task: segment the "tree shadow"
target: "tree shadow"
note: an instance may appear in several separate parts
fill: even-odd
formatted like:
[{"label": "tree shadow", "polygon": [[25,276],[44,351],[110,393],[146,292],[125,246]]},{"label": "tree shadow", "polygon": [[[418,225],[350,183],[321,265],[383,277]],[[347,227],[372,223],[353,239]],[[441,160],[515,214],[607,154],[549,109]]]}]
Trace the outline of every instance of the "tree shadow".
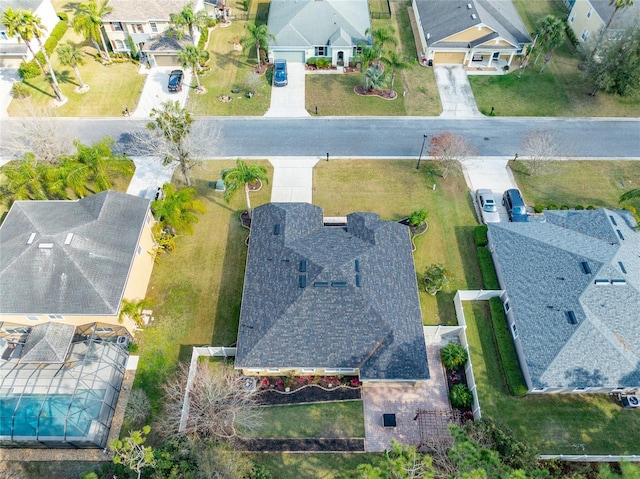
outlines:
[{"label": "tree shadow", "polygon": [[55,96],[52,92],[50,93],[42,89],[30,82],[26,80],[23,80],[23,83],[28,86],[44,95],[49,97],[53,99]]},{"label": "tree shadow", "polygon": [[75,74],[73,74],[71,70],[61,70],[56,73],[56,77],[57,77],[59,82],[62,83],[74,85],[74,86],[79,87],[80,85],[77,81]]}]

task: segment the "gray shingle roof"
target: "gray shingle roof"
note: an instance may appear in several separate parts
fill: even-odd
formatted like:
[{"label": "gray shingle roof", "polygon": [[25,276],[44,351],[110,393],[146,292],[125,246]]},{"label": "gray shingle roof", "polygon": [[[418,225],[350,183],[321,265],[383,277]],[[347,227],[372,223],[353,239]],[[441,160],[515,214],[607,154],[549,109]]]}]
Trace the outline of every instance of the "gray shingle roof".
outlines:
[{"label": "gray shingle roof", "polygon": [[[271,42],[271,46],[284,47],[339,46],[348,46],[355,45],[360,42],[370,43],[370,37],[364,32],[371,27],[367,0],[272,0],[270,4],[268,22],[269,29],[276,39]],[[351,40],[347,44],[346,39]]]},{"label": "gray shingle roof", "polygon": [[[348,215],[348,227],[324,227],[322,209],[306,203],[274,203],[255,208],[253,217],[244,288],[235,365],[240,368],[360,368],[360,378],[366,380],[423,380],[429,377],[418,292],[408,229],[397,223],[381,221],[378,215],[370,213],[356,213]],[[306,283],[306,287],[300,287],[301,276]]]},{"label": "gray shingle roof", "polygon": [[[0,289],[2,296],[0,303],[0,314],[112,315],[117,313],[150,204],[149,200],[113,191],[107,191],[76,201],[16,201],[0,227]],[[70,244],[64,244],[71,233]]]},{"label": "gray shingle roof", "polygon": [[[640,323],[637,318],[640,306],[640,234],[632,229],[634,222],[628,212],[601,209],[593,211],[545,211],[545,222],[489,224],[490,246],[495,249],[501,281],[507,292],[533,387],[595,387],[640,386]],[[574,312],[578,324],[569,324],[567,311]],[[624,284],[612,285],[610,280],[624,280]],[[587,263],[590,274],[583,270],[582,262]],[[598,279],[607,280],[607,284],[596,285]]]},{"label": "gray shingle roof", "polygon": [[109,0],[108,5],[113,8],[113,11],[104,15],[103,22],[112,22],[119,21],[130,22],[139,21],[143,22],[151,20],[164,21],[168,21],[170,14],[180,12],[187,3],[195,3],[194,0]]},{"label": "gray shingle roof", "polygon": [[484,25],[492,29],[502,38],[515,46],[532,41],[516,9],[511,0],[416,0],[418,10],[422,27],[429,46],[442,46],[451,44],[444,39],[470,28]]},{"label": "gray shingle roof", "polygon": [[[614,17],[610,27],[612,29],[623,29],[638,25],[640,18],[640,6],[635,2],[634,4],[623,9],[619,9]],[[610,0],[589,0],[590,3],[605,24],[609,21],[614,10],[614,6],[610,4]]]},{"label": "gray shingle roof", "polygon": [[49,322],[32,327],[31,331],[24,345],[20,359],[20,363],[61,363],[65,361],[76,328],[73,325]]}]

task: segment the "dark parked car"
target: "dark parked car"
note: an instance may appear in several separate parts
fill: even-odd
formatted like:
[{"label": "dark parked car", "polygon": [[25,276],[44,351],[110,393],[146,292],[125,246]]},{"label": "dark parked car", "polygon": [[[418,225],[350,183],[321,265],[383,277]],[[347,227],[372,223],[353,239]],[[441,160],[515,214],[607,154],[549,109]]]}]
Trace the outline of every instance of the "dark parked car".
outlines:
[{"label": "dark parked car", "polygon": [[282,59],[276,59],[274,62],[274,86],[285,86],[288,84],[287,65],[286,60]]},{"label": "dark parked car", "polygon": [[171,92],[178,92],[182,91],[182,84],[184,75],[182,70],[173,70],[170,74],[168,84],[168,90]]},{"label": "dark parked car", "polygon": [[510,221],[515,222],[528,222],[528,217],[526,211],[526,206],[518,189],[510,189],[504,192],[502,203],[506,208]]}]

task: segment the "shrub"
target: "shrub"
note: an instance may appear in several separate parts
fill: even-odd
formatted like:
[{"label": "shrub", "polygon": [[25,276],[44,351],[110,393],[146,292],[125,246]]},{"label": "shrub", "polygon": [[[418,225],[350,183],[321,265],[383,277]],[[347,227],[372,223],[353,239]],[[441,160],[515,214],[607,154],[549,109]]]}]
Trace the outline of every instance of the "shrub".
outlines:
[{"label": "shrub", "polygon": [[565,31],[569,40],[574,47],[578,47],[579,41],[573,30],[566,19],[564,21]]},{"label": "shrub", "polygon": [[408,219],[409,225],[414,226],[418,226],[422,224],[426,219],[428,215],[427,211],[423,209],[413,211],[410,215]]},{"label": "shrub", "polygon": [[321,57],[317,59],[316,63],[317,67],[321,68],[325,68],[331,65],[331,61],[327,58],[323,57]]},{"label": "shrub", "polygon": [[592,205],[588,205],[586,208],[586,210],[595,210],[596,208]]},{"label": "shrub", "polygon": [[51,55],[56,48],[58,43],[63,37],[67,30],[68,26],[66,21],[59,21],[56,25],[52,30],[50,35],[48,39],[44,42],[44,48],[47,54]]},{"label": "shrub", "polygon": [[248,12],[249,10],[250,4],[250,0],[242,0],[242,3],[244,11]]},{"label": "shrub", "polygon": [[131,35],[127,35],[127,42],[131,53],[131,57],[134,59],[138,59],[138,53],[135,44]]},{"label": "shrub", "polygon": [[556,204],[550,203],[551,204],[547,205],[547,209],[550,210],[558,210],[558,206]]},{"label": "shrub", "polygon": [[560,210],[568,210],[571,208],[567,205],[561,205],[560,208]]},{"label": "shrub", "polygon": [[61,21],[68,22],[69,18],[67,13],[65,12],[57,12],[56,14]]},{"label": "shrub", "polygon": [[450,396],[450,401],[452,406],[456,408],[466,409],[470,407],[473,403],[473,396],[467,385],[463,384],[457,384],[451,389]]},{"label": "shrub", "polygon": [[450,343],[441,349],[441,357],[444,367],[450,370],[458,370],[464,366],[468,359],[468,353],[459,343]]},{"label": "shrub", "polygon": [[476,247],[482,247],[487,246],[488,242],[488,235],[487,237],[488,228],[485,224],[474,228],[474,238]]},{"label": "shrub", "polygon": [[19,67],[18,71],[19,75],[22,79],[30,79],[36,77],[42,73],[35,61],[31,60],[30,62],[22,62]]},{"label": "shrub", "polygon": [[504,375],[508,388],[513,395],[518,396],[523,396],[527,394],[527,387],[524,381],[517,357],[512,339],[507,322],[502,301],[499,297],[494,297],[489,300],[494,335]]},{"label": "shrub", "polygon": [[543,213],[541,212],[545,209],[545,205],[541,204],[537,204],[535,205],[534,206],[534,212],[538,214]]},{"label": "shrub", "polygon": [[16,99],[23,99],[29,97],[30,93],[27,87],[23,82],[18,81],[13,83],[12,87],[11,92],[12,97]]},{"label": "shrub", "polygon": [[307,65],[314,66],[316,65],[317,58],[315,57],[311,57],[307,59]]},{"label": "shrub", "polygon": [[145,392],[142,389],[136,388],[131,391],[125,412],[125,418],[137,425],[145,422],[149,416],[151,404],[149,399]]},{"label": "shrub", "polygon": [[575,208],[575,210],[584,210],[584,206],[582,205],[576,205]]},{"label": "shrub", "polygon": [[479,247],[477,250],[478,260],[484,284],[484,288],[490,290],[496,290],[500,289],[498,280],[490,251],[485,247]]},{"label": "shrub", "polygon": [[209,37],[209,32],[208,28],[203,28],[205,29],[202,29],[200,37],[198,43],[198,48],[203,49],[204,49]]}]

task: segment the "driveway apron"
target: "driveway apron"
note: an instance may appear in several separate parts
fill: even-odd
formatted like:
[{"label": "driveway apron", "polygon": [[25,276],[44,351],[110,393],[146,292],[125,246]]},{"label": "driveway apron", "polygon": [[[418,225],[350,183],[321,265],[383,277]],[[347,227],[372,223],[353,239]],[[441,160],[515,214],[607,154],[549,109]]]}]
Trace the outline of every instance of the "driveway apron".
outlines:
[{"label": "driveway apron", "polygon": [[133,112],[132,105],[122,105],[122,109],[128,108],[132,113],[130,117],[139,118],[148,118],[152,109],[158,107],[163,103],[169,101],[178,101],[183,108],[186,104],[191,84],[191,70],[184,70],[183,87],[182,92],[168,92],[168,81],[170,72],[179,67],[157,67],[149,69],[141,65],[140,73],[148,75],[137,106]]},{"label": "driveway apron", "polygon": [[136,168],[126,193],[136,196],[143,197],[149,192],[154,192],[165,183],[171,182],[176,164],[172,163],[166,166],[162,166],[162,160],[158,157],[130,157],[134,162]]},{"label": "driveway apron", "polygon": [[288,62],[287,66],[288,72],[288,85],[281,87],[272,86],[270,107],[264,116],[269,117],[282,117],[286,118],[295,117],[311,117],[305,108],[305,78],[306,72],[304,63]]},{"label": "driveway apron", "polygon": [[483,116],[478,109],[465,71],[463,65],[441,65],[434,67],[434,73],[441,100],[443,111],[440,117],[447,118],[478,118]]},{"label": "driveway apron", "polygon": [[312,203],[312,190],[313,168],[319,159],[306,157],[289,157],[285,158],[273,158],[269,160],[274,167],[271,202],[299,202]]}]

